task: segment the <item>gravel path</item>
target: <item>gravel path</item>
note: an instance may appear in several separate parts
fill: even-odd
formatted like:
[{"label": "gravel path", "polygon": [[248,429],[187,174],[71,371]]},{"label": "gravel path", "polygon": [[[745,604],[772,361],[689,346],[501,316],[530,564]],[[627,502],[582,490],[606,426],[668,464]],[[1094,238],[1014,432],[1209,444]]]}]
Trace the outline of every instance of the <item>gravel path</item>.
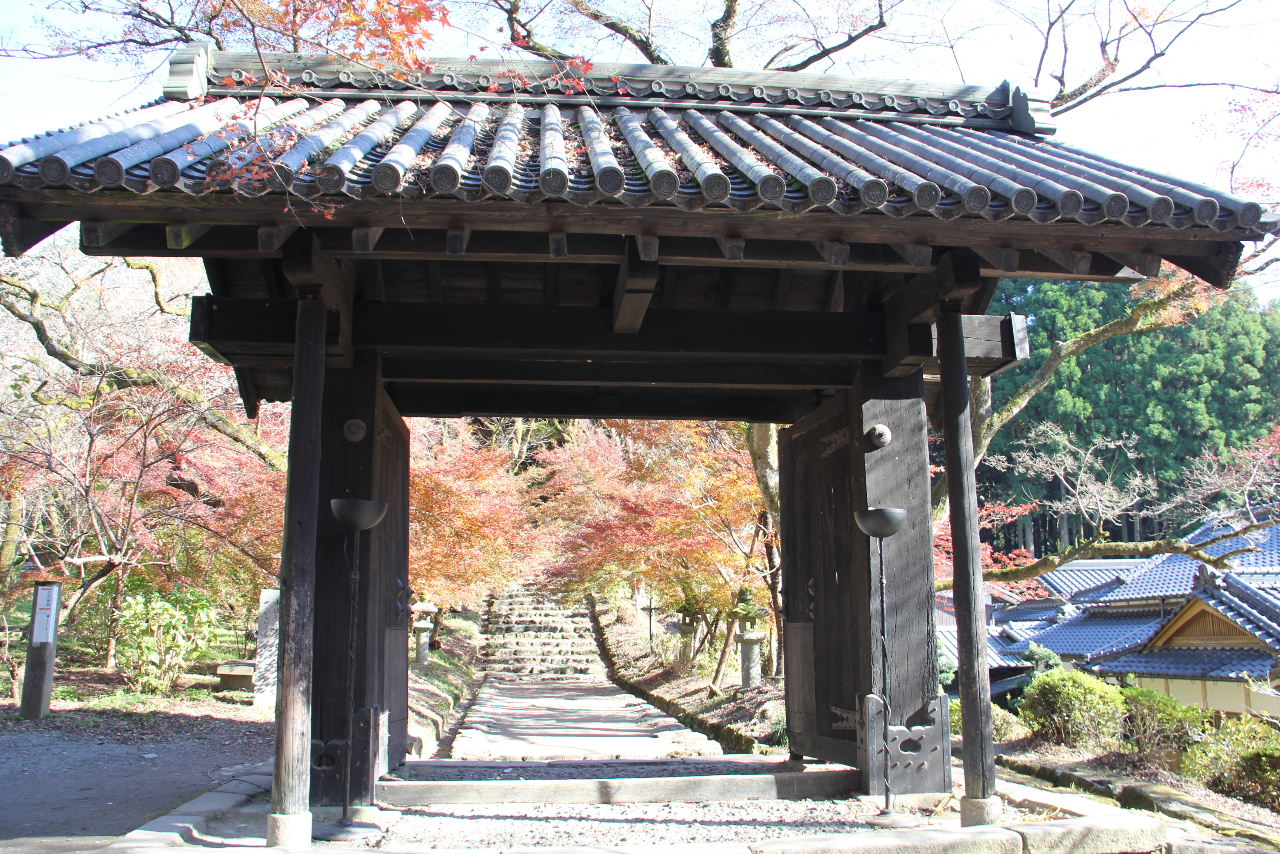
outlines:
[{"label": "gravel path", "polygon": [[452,758],[482,760],[659,758],[664,757],[719,755],[720,745],[688,729],[654,707],[621,690],[602,677],[499,676],[491,673],[466,713],[452,745]]},{"label": "gravel path", "polygon": [[[846,832],[867,828],[860,818],[875,813],[856,801],[775,801],[755,800],[705,803],[530,805],[462,805],[433,807],[406,812],[379,845],[383,848],[453,848],[537,846],[643,846],[722,842],[743,843],[773,838]],[[955,817],[945,814],[936,821],[955,824]]]}]

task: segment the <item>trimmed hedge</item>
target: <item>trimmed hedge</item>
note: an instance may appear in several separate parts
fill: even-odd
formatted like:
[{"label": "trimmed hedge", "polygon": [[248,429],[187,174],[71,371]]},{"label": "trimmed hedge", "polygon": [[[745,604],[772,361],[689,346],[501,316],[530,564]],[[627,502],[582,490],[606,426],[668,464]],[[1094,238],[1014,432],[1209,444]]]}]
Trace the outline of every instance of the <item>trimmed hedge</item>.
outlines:
[{"label": "trimmed hedge", "polygon": [[1096,677],[1077,670],[1055,669],[1037,674],[1025,690],[1019,710],[1019,718],[1035,734],[1049,741],[1072,746],[1087,746],[1114,741],[1121,734],[1125,712],[1125,704],[1120,689]]}]

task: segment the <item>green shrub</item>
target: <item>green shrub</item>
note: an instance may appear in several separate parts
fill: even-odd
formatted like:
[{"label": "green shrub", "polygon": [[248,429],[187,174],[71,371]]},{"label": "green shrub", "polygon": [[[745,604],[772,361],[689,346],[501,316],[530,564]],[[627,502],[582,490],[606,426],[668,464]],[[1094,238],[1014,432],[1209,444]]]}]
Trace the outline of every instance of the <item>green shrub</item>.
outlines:
[{"label": "green shrub", "polygon": [[1238,764],[1238,772],[1232,779],[1233,790],[1223,792],[1272,810],[1280,809],[1280,747],[1266,747],[1246,754]]},{"label": "green shrub", "polygon": [[938,682],[940,689],[944,688],[953,682],[957,674],[957,667],[956,663],[940,654],[938,656]]},{"label": "green shrub", "polygon": [[[1020,721],[1018,717],[1000,706],[992,704],[992,723],[993,737],[995,741],[1009,741],[1024,737],[1028,734],[1027,727]],[[962,735],[962,714],[960,700],[952,698],[949,702],[949,727],[952,735]]]},{"label": "green shrub", "polygon": [[1210,721],[1209,713],[1199,708],[1183,704],[1170,697],[1147,688],[1131,686],[1121,689],[1125,706],[1124,737],[1136,748],[1144,752],[1162,753],[1175,756],[1183,753],[1205,733]]},{"label": "green shrub", "polygon": [[1019,712],[1022,722],[1036,735],[1053,742],[1071,746],[1088,746],[1112,741],[1120,734],[1124,718],[1124,702],[1120,689],[1086,673],[1059,668],[1038,673],[1025,690]]},{"label": "green shrub", "polygon": [[121,673],[130,687],[139,693],[170,694],[177,680],[190,662],[214,635],[216,612],[208,596],[194,591],[176,591],[168,594],[146,593],[124,597],[119,616],[121,636],[118,653]]},{"label": "green shrub", "polygon": [[1062,659],[1054,651],[1033,641],[1028,644],[1028,649],[1021,656],[1022,660],[1034,665],[1037,671],[1056,669],[1062,667]]},{"label": "green shrub", "polygon": [[1028,728],[1018,717],[1007,710],[997,705],[992,705],[993,739],[998,742],[1011,741],[1028,736]]},{"label": "green shrub", "polygon": [[1216,791],[1274,809],[1280,806],[1280,732],[1252,715],[1228,718],[1220,728],[1210,731],[1196,744],[1189,749],[1183,761],[1182,773]]}]

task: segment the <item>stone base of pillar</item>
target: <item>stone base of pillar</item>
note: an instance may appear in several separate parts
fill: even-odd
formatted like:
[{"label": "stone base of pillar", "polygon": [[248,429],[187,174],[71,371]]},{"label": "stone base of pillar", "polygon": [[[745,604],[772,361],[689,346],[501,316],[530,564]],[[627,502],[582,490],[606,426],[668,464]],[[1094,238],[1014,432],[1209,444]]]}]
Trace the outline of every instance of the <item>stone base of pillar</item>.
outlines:
[{"label": "stone base of pillar", "polygon": [[267,829],[266,838],[267,846],[289,850],[309,850],[312,845],[312,834],[313,818],[310,812],[293,814],[269,814],[267,818]]},{"label": "stone base of pillar", "polygon": [[961,826],[965,827],[995,824],[999,822],[1002,812],[1002,800],[996,796],[986,798],[976,798],[962,797],[960,801]]}]

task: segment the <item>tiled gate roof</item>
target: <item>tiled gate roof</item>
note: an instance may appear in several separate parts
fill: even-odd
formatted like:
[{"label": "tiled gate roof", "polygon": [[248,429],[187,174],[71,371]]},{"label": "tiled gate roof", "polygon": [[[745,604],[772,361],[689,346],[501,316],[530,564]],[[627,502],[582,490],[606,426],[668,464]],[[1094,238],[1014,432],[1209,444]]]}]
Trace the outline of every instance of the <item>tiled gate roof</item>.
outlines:
[{"label": "tiled gate roof", "polygon": [[266,84],[255,78],[256,56],[189,51],[176,57],[165,101],[0,150],[0,182],[30,189],[63,186],[86,192],[119,186],[140,194],[166,189],[198,194],[218,191],[250,196],[287,192],[307,197],[504,198],[527,203],[561,199],[575,204],[672,205],[693,209],[877,212],[897,218],[919,213],[937,217],[1117,223],[1136,228],[1274,231],[1278,224],[1256,203],[1049,141],[1043,107],[1007,83],[991,89],[651,66],[596,66],[585,73],[550,64],[440,63],[427,71],[399,76],[296,55],[269,56],[272,72]]}]

